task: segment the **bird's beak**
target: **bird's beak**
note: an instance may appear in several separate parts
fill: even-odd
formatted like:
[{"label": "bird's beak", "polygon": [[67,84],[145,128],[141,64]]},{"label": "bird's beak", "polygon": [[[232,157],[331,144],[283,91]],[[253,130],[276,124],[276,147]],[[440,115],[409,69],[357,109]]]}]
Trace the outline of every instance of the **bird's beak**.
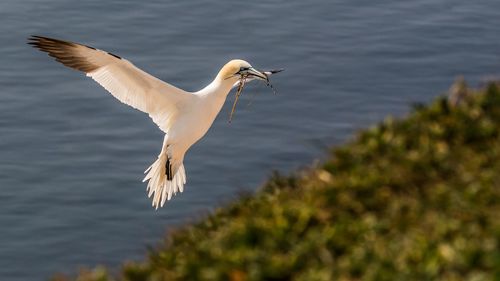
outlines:
[{"label": "bird's beak", "polygon": [[247,72],[248,75],[252,75],[256,77],[257,78],[268,81],[268,76],[265,74],[255,69],[255,68],[252,67],[248,69]]}]

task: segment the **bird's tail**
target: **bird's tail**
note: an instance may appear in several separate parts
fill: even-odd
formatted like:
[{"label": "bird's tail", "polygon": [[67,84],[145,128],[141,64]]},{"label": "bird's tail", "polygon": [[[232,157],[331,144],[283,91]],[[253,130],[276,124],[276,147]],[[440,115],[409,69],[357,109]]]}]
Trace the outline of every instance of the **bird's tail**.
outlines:
[{"label": "bird's tail", "polygon": [[186,176],[184,167],[182,161],[179,165],[175,163],[170,163],[167,152],[163,150],[156,161],[144,172],[146,175],[142,182],[148,181],[147,189],[148,193],[148,197],[150,197],[154,194],[152,202],[152,206],[158,209],[159,206],[163,207],[164,203],[169,200],[178,192],[183,192],[184,186],[186,182]]}]

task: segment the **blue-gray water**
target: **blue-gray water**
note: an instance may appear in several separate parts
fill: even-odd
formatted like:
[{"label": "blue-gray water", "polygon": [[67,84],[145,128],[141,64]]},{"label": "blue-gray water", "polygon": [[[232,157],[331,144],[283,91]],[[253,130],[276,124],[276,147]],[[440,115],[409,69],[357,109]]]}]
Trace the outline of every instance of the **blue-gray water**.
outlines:
[{"label": "blue-gray water", "polygon": [[[56,272],[74,273],[79,266],[105,264],[116,268],[121,260],[139,260],[145,256],[147,246],[159,242],[163,234],[174,225],[198,218],[212,208],[230,200],[243,191],[254,191],[274,169],[289,171],[305,165],[322,156],[325,145],[344,143],[357,128],[369,126],[389,114],[400,116],[407,112],[411,103],[428,101],[446,90],[455,77],[462,74],[473,86],[500,74],[500,1],[494,0],[359,1],[344,0],[326,1],[122,1],[6,0],[0,4],[0,280],[44,280]],[[29,34],[39,34],[77,41],[113,52],[127,58],[143,69],[175,85],[188,90],[197,90],[209,83],[221,66],[230,58],[242,58],[261,68],[287,68],[272,80],[279,93],[275,96],[263,85],[256,84],[247,88],[231,125],[227,123],[230,106],[228,102],[206,137],[189,151],[185,160],[189,182],[184,193],[158,211],[151,208],[142,179],[142,172],[155,158],[161,146],[163,135],[147,116],[116,101],[100,87],[80,73],[67,69],[25,44]]]}]

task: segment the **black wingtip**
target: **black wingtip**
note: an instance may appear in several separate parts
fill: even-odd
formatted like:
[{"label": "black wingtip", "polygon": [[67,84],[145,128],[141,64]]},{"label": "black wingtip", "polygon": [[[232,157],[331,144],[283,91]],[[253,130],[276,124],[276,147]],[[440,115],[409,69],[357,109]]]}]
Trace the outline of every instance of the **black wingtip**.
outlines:
[{"label": "black wingtip", "polygon": [[30,35],[27,39],[29,44],[29,42],[34,42],[42,40],[54,40],[52,39],[47,37],[36,35]]},{"label": "black wingtip", "polygon": [[31,35],[27,38],[27,42],[26,43],[30,45],[35,45],[37,40],[37,36],[35,35]]},{"label": "black wingtip", "polygon": [[32,46],[37,49],[43,52],[48,53],[48,55],[54,58],[59,62],[68,67],[81,71],[88,73],[96,69],[100,66],[92,62],[86,57],[81,55],[78,51],[79,46],[83,46],[83,45],[69,41],[52,38],[36,35],[31,35],[28,39],[27,44]]},{"label": "black wingtip", "polygon": [[46,40],[50,40],[51,39],[46,37],[35,35],[30,35],[27,39],[27,44],[30,45],[34,48],[36,48],[42,50],[42,41]]},{"label": "black wingtip", "polygon": [[40,49],[40,38],[39,40],[38,36],[32,35],[31,36],[27,38],[27,40],[26,44],[27,44],[34,48],[39,49]]}]

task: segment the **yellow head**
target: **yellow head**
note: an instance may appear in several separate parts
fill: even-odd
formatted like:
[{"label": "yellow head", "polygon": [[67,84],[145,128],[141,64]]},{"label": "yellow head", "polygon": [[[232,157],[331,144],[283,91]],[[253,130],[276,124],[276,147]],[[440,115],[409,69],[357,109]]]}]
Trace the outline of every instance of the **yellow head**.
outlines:
[{"label": "yellow head", "polygon": [[[236,104],[241,93],[246,83],[251,80],[258,79],[266,81],[267,85],[274,89],[269,81],[269,76],[272,74],[282,71],[283,70],[272,70],[263,72],[259,71],[254,68],[247,62],[243,60],[239,59],[234,59],[225,64],[219,72],[215,80],[223,85],[235,87],[236,85],[238,88],[231,112],[229,122],[230,122],[235,109]],[[225,92],[226,96],[230,89],[230,88],[227,89],[229,90]]]},{"label": "yellow head", "polygon": [[231,78],[239,79],[243,75],[253,76],[260,79],[267,80],[267,75],[261,72],[256,70],[247,62],[243,60],[239,59],[235,59],[230,61],[224,65],[216,77],[221,80],[227,80]]}]

